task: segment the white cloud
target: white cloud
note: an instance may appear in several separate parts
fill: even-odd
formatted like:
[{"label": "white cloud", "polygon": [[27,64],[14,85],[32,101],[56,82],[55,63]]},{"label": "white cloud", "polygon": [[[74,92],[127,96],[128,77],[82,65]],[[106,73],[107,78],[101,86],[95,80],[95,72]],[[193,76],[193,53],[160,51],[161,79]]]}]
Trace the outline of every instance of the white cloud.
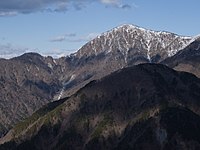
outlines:
[{"label": "white cloud", "polygon": [[65,12],[69,10],[69,8],[73,7],[74,8],[77,10],[83,9],[84,8],[88,5],[95,2],[99,2],[104,5],[109,6],[113,6],[117,8],[130,8],[131,6],[126,3],[122,3],[121,0],[33,0],[0,0],[0,16],[14,16],[21,13],[24,14],[26,14],[40,11],[41,12],[47,12],[45,11],[52,12]]},{"label": "white cloud", "polygon": [[76,51],[74,50],[69,50],[63,49],[55,48],[50,50],[49,50],[45,52],[41,52],[42,55],[45,56],[52,56],[53,58],[57,58],[64,57]]},{"label": "white cloud", "polygon": [[0,17],[3,16],[16,16],[18,13],[14,11],[5,12],[1,11],[3,12],[0,11]]},{"label": "white cloud", "polygon": [[99,35],[101,34],[98,33],[88,33],[90,34],[80,36],[75,38],[67,39],[68,42],[87,42],[95,38]]},{"label": "white cloud", "polygon": [[89,41],[95,38],[101,34],[99,33],[90,33],[84,37],[83,36],[83,40],[88,41]]},{"label": "white cloud", "polygon": [[118,5],[119,4],[119,0],[100,0],[102,3],[107,4]]},{"label": "white cloud", "polygon": [[67,40],[69,38],[75,37],[77,35],[74,33],[68,33],[70,34],[66,34],[54,37],[49,40],[51,42],[61,42]]},{"label": "white cloud", "polygon": [[63,34],[62,36],[58,36],[51,39],[50,38],[50,42],[61,42],[65,40],[66,38]]},{"label": "white cloud", "polygon": [[0,44],[0,58],[10,59],[11,58],[19,56],[25,53],[34,52],[39,53],[44,56],[52,56],[54,58],[58,58],[66,56],[76,51],[74,50],[69,50],[56,48],[43,51],[42,51],[38,49],[30,49],[15,45],[8,43],[6,44]]},{"label": "white cloud", "polygon": [[72,34],[66,34],[58,36],[55,37],[50,39],[49,41],[52,42],[65,42],[63,41],[70,42],[85,42],[89,41],[93,39],[99,35],[99,33],[90,33],[86,35],[78,36],[74,33],[70,33]]},{"label": "white cloud", "polygon": [[0,57],[3,58],[10,58],[18,56],[24,53],[29,52],[29,49],[18,46],[13,45],[9,43],[5,44],[0,44]]},{"label": "white cloud", "polygon": [[66,2],[60,2],[62,3],[58,3],[56,8],[55,9],[56,12],[64,12],[68,10],[68,3]]},{"label": "white cloud", "polygon": [[112,6],[116,8],[125,9],[131,9],[132,7],[130,4],[126,3],[122,3],[122,1],[118,0],[100,0],[100,2],[108,6]]},{"label": "white cloud", "polygon": [[[0,58],[5,58],[10,59],[8,58],[16,57],[25,53],[30,52],[36,52],[40,53],[45,56],[51,56],[55,58],[57,58],[61,57],[66,56],[76,51],[74,50],[76,49],[70,50],[56,48],[49,50],[42,51],[38,49],[31,49],[24,47],[16,45],[10,43],[6,43],[4,44],[0,44]],[[91,40],[100,34],[98,33],[90,33],[86,35],[82,36],[78,36],[74,33],[68,33],[70,34],[65,34],[51,39],[50,41],[53,42],[60,42],[64,41],[73,43],[74,42],[87,42]],[[2,37],[1,40],[3,40],[6,38]]]}]

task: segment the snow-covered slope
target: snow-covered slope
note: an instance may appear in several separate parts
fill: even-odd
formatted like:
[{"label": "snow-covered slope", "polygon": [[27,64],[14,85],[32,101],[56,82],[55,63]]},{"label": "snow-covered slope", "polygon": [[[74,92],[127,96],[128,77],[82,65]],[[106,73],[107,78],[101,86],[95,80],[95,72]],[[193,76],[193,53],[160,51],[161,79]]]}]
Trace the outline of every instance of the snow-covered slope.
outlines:
[{"label": "snow-covered slope", "polygon": [[[168,32],[162,31],[155,31],[146,29],[133,25],[122,25],[104,33],[103,33],[87,43],[82,47],[75,53],[67,57],[65,61],[69,63],[70,69],[63,78],[64,84],[72,75],[76,75],[72,82],[73,83],[63,89],[67,90],[62,92],[62,96],[69,96],[77,90],[84,86],[87,83],[93,80],[99,79],[113,72],[126,67],[143,63],[158,63],[167,58],[176,54],[180,50],[187,46],[193,39],[193,37],[184,36],[180,36],[176,34]],[[73,88],[70,86],[74,86]]]},{"label": "snow-covered slope", "polygon": [[162,60],[167,57],[172,56],[178,52],[176,51],[178,51],[184,47],[191,41],[192,37],[190,37],[180,36],[173,33],[168,32],[154,31],[142,28],[137,26],[131,25],[122,25],[102,34],[86,44],[76,53],[76,56],[80,58],[84,56],[85,57],[92,56],[90,55],[95,55],[95,56],[103,52],[108,53],[116,52],[117,51],[123,55],[124,56],[124,60],[127,61],[128,55],[130,55],[130,51],[132,50],[137,51],[137,54],[142,55],[148,59],[150,61],[159,55],[160,59],[158,60]]}]

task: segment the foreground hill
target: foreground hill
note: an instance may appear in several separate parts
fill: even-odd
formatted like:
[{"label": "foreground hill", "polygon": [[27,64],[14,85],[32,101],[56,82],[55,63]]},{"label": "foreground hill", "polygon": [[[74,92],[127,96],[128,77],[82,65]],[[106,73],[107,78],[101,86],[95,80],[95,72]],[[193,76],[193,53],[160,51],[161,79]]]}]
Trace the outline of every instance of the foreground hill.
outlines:
[{"label": "foreground hill", "polygon": [[179,149],[184,150],[200,148],[200,113],[199,109],[200,105],[200,79],[193,75],[188,73],[175,71],[163,65],[155,64],[143,64],[132,67],[123,69],[99,80],[91,82],[81,89],[75,94],[54,107],[44,109],[43,113],[39,113],[25,121],[20,123],[9,132],[4,138],[0,140],[1,145],[0,149],[7,149],[11,150],[20,149],[20,150],[27,149],[41,150],[52,149],[97,149],[101,150],[110,149],[134,149],[143,150],[148,149],[152,150],[169,149]]}]

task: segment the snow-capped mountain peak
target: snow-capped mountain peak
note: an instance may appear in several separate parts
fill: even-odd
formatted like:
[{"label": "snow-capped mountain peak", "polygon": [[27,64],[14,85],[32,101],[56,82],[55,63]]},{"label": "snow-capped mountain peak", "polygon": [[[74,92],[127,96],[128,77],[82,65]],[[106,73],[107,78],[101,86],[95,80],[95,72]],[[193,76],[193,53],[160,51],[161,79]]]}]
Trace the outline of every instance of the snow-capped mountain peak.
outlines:
[{"label": "snow-capped mountain peak", "polygon": [[[125,24],[117,27],[100,35],[85,45],[76,53],[79,58],[83,56],[87,57],[90,56],[95,55],[95,56],[101,53],[116,53],[117,51],[123,55],[125,61],[128,61],[127,60],[129,53],[137,53],[138,55],[142,55],[147,59],[150,61],[156,57],[160,57],[160,60],[162,60],[177,53],[178,51],[189,44],[192,39],[192,37],[184,36],[180,36],[176,34],[164,31],[155,31],[147,29],[137,26],[129,24]],[[130,51],[134,51],[135,52],[130,52]]]}]

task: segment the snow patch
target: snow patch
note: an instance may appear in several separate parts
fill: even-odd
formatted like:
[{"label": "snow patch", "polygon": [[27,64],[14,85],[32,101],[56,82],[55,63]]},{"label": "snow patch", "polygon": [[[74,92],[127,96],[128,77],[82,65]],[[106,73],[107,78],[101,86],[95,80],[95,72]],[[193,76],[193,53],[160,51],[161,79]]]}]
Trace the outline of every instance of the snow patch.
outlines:
[{"label": "snow patch", "polygon": [[26,64],[26,69],[29,73],[30,71],[30,70],[28,66]]},{"label": "snow patch", "polygon": [[38,68],[35,64],[36,69],[39,71],[40,71],[39,66]]},{"label": "snow patch", "polygon": [[57,65],[57,63],[55,59],[53,59],[54,64]]},{"label": "snow patch", "polygon": [[52,69],[53,71],[53,67],[51,63],[48,63],[48,67]]},{"label": "snow patch", "polygon": [[58,96],[58,99],[56,100],[60,100],[62,97],[66,87],[68,85],[75,79],[76,75],[74,73],[67,82],[63,84],[63,86]]}]

